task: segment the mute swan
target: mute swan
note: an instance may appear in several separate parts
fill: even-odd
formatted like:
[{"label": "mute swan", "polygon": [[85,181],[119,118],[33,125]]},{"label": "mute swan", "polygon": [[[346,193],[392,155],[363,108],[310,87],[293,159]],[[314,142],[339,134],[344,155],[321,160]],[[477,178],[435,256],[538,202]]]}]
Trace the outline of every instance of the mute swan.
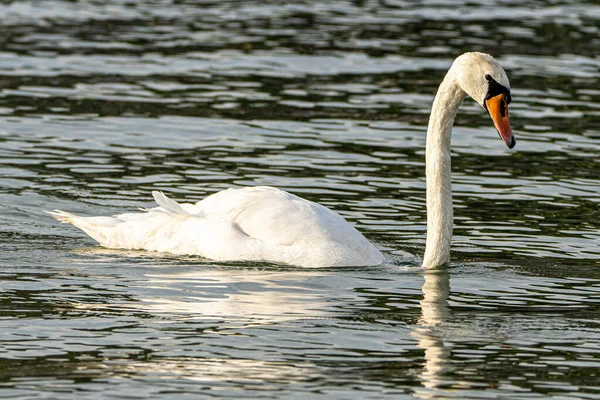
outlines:
[{"label": "mute swan", "polygon": [[[310,267],[378,265],[384,261],[384,255],[357,230],[339,215],[323,206],[273,187],[248,187],[237,189],[228,189],[209,196],[196,204],[179,204],[159,192],[152,192],[158,207],[146,210],[142,213],[129,213],[108,217],[83,217],[57,210],[48,213],[55,218],[79,228],[107,248],[136,249],[202,256],[210,259],[224,261],[264,261]],[[448,263],[453,225],[450,156],[451,130],[458,107],[468,94],[488,111],[501,138],[511,149],[516,143],[510,127],[507,107],[511,100],[509,81],[503,69],[491,55],[473,52],[463,54],[455,60],[440,86],[434,100],[427,132],[426,157],[427,236],[423,267],[432,268]]]}]

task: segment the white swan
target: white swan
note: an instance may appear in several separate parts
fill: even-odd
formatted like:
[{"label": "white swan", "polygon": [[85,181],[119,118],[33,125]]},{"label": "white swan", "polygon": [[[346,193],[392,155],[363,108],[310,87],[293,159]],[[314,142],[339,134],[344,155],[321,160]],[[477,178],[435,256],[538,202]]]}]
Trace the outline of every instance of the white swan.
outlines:
[{"label": "white swan", "polygon": [[[83,217],[57,210],[49,213],[58,220],[75,225],[107,248],[137,249],[203,256],[217,261],[264,261],[310,267],[377,265],[384,261],[384,257],[376,247],[338,214],[320,205],[272,187],[249,187],[218,192],[195,204],[179,204],[159,192],[152,193],[159,206],[140,213],[129,213],[108,217]],[[464,97],[470,95],[488,111],[502,139],[511,149],[515,142],[509,123],[507,106],[510,101],[510,88],[508,79],[502,67],[489,55],[481,53],[465,53],[455,60],[439,88],[433,104],[427,133],[426,152],[427,210],[427,240],[423,266],[429,269],[448,263],[452,235],[453,219],[450,167],[450,148],[451,130],[456,113]]]}]

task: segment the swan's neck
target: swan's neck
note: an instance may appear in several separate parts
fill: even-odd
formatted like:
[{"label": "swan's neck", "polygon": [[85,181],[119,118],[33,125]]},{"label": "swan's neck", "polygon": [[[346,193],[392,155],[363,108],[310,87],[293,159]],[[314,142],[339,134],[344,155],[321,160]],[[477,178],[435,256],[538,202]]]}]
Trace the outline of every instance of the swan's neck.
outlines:
[{"label": "swan's neck", "polygon": [[434,101],[428,127],[426,145],[426,175],[427,235],[426,248],[423,263],[423,268],[433,268],[447,263],[449,259],[453,225],[453,213],[451,179],[451,158],[450,154],[451,132],[456,113],[466,93],[459,87],[451,70],[446,76],[439,88]]}]

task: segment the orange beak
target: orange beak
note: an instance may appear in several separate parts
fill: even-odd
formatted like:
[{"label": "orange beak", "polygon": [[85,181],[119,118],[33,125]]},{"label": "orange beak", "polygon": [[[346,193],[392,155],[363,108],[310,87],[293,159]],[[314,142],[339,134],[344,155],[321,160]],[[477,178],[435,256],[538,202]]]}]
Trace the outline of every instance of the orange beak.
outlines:
[{"label": "orange beak", "polygon": [[509,148],[514,148],[516,141],[512,132],[508,115],[508,103],[504,93],[485,100],[485,105],[501,138]]}]

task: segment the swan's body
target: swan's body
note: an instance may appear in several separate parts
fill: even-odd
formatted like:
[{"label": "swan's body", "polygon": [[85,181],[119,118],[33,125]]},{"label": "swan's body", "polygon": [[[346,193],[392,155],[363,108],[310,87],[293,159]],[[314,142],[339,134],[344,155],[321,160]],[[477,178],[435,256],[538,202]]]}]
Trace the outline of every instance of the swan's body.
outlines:
[{"label": "swan's body", "polygon": [[[338,214],[322,206],[275,188],[266,187],[230,189],[214,194],[195,204],[179,204],[158,192],[152,192],[159,207],[140,213],[130,213],[109,217],[82,217],[60,211],[51,212],[51,216],[80,228],[106,248],[139,249],[201,256],[219,261],[265,261],[311,267],[378,265],[385,259],[377,248]],[[514,138],[508,122],[507,108],[510,98],[508,79],[503,69],[490,55],[479,53],[466,53],[456,59],[439,88],[433,104],[427,135],[426,157],[427,195],[427,240],[423,266],[427,268],[437,267],[449,261],[453,222],[453,213],[450,168],[450,148],[451,130],[456,113],[463,99],[469,95],[488,110],[501,137],[510,148],[514,147]]]},{"label": "swan's body", "polygon": [[272,187],[249,187],[238,189],[228,189],[209,196],[195,204],[179,204],[158,192],[152,192],[159,206],[142,213],[130,213],[109,217],[82,217],[58,211],[51,213],[55,218],[75,225],[107,248],[141,249],[179,254],[193,254],[220,261],[266,261],[304,266],[327,266],[376,265],[383,262],[383,255],[368,240],[338,214],[321,205]]}]

